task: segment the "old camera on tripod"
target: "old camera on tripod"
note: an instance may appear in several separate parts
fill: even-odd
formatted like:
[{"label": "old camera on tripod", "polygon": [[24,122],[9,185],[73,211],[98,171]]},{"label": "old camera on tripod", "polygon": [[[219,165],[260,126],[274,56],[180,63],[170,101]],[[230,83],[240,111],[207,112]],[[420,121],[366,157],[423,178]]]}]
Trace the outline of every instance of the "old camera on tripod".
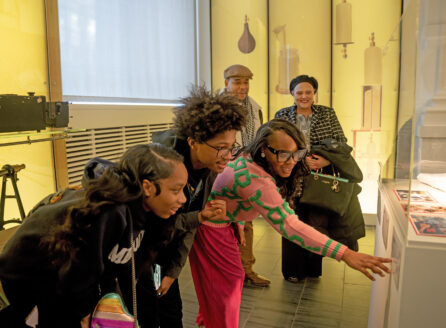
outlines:
[{"label": "old camera on tripod", "polygon": [[27,96],[23,96],[14,94],[6,94],[0,95],[0,132],[10,132],[36,130],[39,131],[49,127],[67,127],[69,115],[68,102],[47,102],[45,96],[35,96],[34,92],[29,92]]}]

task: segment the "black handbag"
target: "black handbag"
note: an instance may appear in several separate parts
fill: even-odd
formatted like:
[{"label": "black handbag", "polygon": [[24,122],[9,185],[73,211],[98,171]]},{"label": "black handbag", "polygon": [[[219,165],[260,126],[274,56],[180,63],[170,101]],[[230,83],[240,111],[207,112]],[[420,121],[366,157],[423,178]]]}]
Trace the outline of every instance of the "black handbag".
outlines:
[{"label": "black handbag", "polygon": [[354,184],[343,178],[340,178],[339,173],[336,173],[334,168],[332,165],[333,171],[333,175],[322,174],[319,170],[304,177],[303,184],[303,192],[299,202],[301,204],[306,204],[321,207],[332,211],[342,216],[344,215],[347,210],[349,204],[353,193]]}]

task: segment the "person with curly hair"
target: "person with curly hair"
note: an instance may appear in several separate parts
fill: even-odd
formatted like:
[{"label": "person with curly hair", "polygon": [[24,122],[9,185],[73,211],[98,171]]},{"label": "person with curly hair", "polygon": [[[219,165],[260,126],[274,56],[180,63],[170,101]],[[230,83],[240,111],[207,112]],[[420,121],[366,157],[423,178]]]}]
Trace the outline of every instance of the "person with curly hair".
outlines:
[{"label": "person with curly hair", "polygon": [[[187,200],[184,206],[178,212],[177,219],[189,222],[196,222],[208,219],[223,219],[225,211],[225,201],[207,201],[213,183],[217,174],[223,171],[236,149],[236,132],[241,130],[246,121],[246,111],[234,97],[225,94],[217,95],[208,91],[203,87],[192,89],[189,95],[181,100],[182,105],[174,110],[174,129],[158,133],[153,136],[153,141],[166,145],[174,149],[184,157],[184,163],[188,172],[188,177],[185,193]],[[182,327],[182,302],[177,278],[186,260],[195,238],[196,228],[190,224],[189,229],[178,229],[175,234],[174,240],[159,258],[166,259],[158,263],[161,267],[161,286],[155,290],[153,281],[145,281],[146,294],[138,293],[138,301],[143,305],[144,313],[140,316],[142,327],[158,327],[173,328]],[[234,234],[233,228],[221,232]],[[238,246],[232,250],[238,257]]]},{"label": "person with curly hair", "polygon": [[38,327],[88,327],[90,314],[103,293],[109,292],[106,287],[115,287],[117,277],[123,293],[122,282],[131,280],[131,249],[133,248],[137,275],[154,262],[155,253],[172,240],[175,221],[169,218],[187,201],[183,191],[187,181],[187,173],[182,156],[167,147],[157,144],[134,146],[126,151],[117,165],[110,165],[99,178],[88,181],[85,189],[75,190],[69,189],[49,196],[37,204],[17,231],[8,241],[0,255],[0,281],[10,305],[0,311],[0,327],[26,327],[25,320],[35,306],[38,311]]}]

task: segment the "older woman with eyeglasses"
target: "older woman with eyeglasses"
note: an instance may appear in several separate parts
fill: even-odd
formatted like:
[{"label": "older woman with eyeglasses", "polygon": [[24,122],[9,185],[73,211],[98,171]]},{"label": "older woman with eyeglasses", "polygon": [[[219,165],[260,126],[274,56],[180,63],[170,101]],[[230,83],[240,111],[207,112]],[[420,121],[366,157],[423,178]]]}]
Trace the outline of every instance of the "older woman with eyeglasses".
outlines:
[{"label": "older woman with eyeglasses", "polygon": [[[238,328],[240,303],[244,276],[240,258],[237,254],[237,242],[234,230],[231,229],[231,223],[252,221],[260,214],[276,230],[287,239],[312,252],[346,262],[351,267],[360,271],[373,281],[374,279],[369,270],[382,276],[390,271],[384,264],[392,260],[355,252],[340,243],[335,241],[299,220],[292,209],[296,191],[295,185],[297,180],[309,172],[304,160],[306,153],[304,136],[293,123],[281,119],[275,119],[260,126],[253,142],[242,150],[236,159],[228,163],[224,171],[217,176],[211,192],[210,199],[226,200],[226,221],[213,221],[204,223],[198,230],[195,241],[190,253],[190,263],[200,308],[196,323],[200,326],[219,328]],[[224,236],[221,231],[225,231]]]},{"label": "older woman with eyeglasses", "polygon": [[[333,108],[313,103],[318,90],[318,81],[313,77],[306,75],[299,75],[290,82],[290,92],[294,99],[294,105],[281,109],[275,114],[275,118],[285,119],[293,123],[303,132],[309,152],[305,160],[308,167],[312,170],[318,170],[325,174],[333,175],[336,171],[344,178],[355,184],[352,196],[344,199],[347,210],[342,216],[327,208],[304,203],[300,201],[300,196],[312,192],[302,187],[302,182],[296,183],[296,188],[302,191],[298,197],[295,208],[301,220],[323,233],[343,243],[353,250],[358,251],[358,239],[365,237],[365,226],[363,216],[357,195],[362,190],[357,183],[361,182],[363,177],[360,169],[351,155],[351,147],[346,144],[347,140]],[[285,279],[292,282],[297,282],[307,277],[318,277],[322,275],[322,257],[301,248],[290,242],[286,238],[282,238],[282,272]],[[330,197],[325,194],[320,197]]]}]

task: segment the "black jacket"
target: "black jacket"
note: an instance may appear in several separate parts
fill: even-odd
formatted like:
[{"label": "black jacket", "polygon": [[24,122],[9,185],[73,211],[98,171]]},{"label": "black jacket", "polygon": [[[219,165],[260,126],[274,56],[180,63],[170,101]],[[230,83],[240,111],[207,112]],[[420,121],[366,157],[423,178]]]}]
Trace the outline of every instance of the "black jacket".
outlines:
[{"label": "black jacket", "polygon": [[[150,254],[150,239],[162,233],[153,231],[151,224],[157,220],[148,212],[144,212],[142,205],[132,204],[132,206],[121,204],[107,206],[102,208],[100,214],[90,218],[91,225],[87,232],[82,235],[85,242],[80,247],[76,261],[72,261],[61,267],[53,265],[53,256],[41,244],[42,238],[52,235],[54,227],[64,222],[68,209],[79,202],[83,197],[83,190],[67,190],[61,193],[61,198],[52,204],[53,195],[46,198],[34,208],[32,212],[6,244],[0,256],[0,279],[6,286],[28,286],[26,294],[19,296],[38,302],[45,294],[57,299],[62,303],[66,302],[74,315],[81,318],[92,311],[99,298],[99,284],[122,275],[130,280],[131,276],[130,230],[132,226],[133,233],[137,271],[141,271]],[[24,289],[18,289],[18,294]]]},{"label": "black jacket", "polygon": [[186,203],[177,213],[175,226],[176,230],[174,240],[168,247],[166,253],[159,257],[165,259],[161,264],[164,268],[164,274],[177,279],[186,261],[194,240],[197,227],[199,226],[198,215],[206,203],[217,174],[212,172],[208,169],[194,170],[190,161],[190,148],[186,139],[175,134],[174,131],[169,130],[153,134],[153,141],[175,149],[180,154],[184,157],[184,161],[188,172],[188,186],[185,190],[185,194],[187,199]]},{"label": "black jacket", "polygon": [[[359,201],[357,196],[361,191],[361,187],[357,184],[363,180],[362,172],[354,159],[351,155],[352,148],[344,142],[339,142],[333,139],[325,139],[317,145],[312,145],[311,152],[315,154],[320,155],[330,161],[333,165],[336,172],[339,172],[341,177],[349,180],[349,182],[355,183],[351,199],[344,200],[348,203],[348,208],[345,214],[341,217],[336,219],[342,222],[343,229],[337,229],[335,224],[329,233],[331,238],[348,245],[354,245],[357,239],[365,236],[365,224]],[[331,175],[333,168],[329,165],[323,169],[323,173]],[[344,229],[346,225],[350,228],[348,230]]]}]

